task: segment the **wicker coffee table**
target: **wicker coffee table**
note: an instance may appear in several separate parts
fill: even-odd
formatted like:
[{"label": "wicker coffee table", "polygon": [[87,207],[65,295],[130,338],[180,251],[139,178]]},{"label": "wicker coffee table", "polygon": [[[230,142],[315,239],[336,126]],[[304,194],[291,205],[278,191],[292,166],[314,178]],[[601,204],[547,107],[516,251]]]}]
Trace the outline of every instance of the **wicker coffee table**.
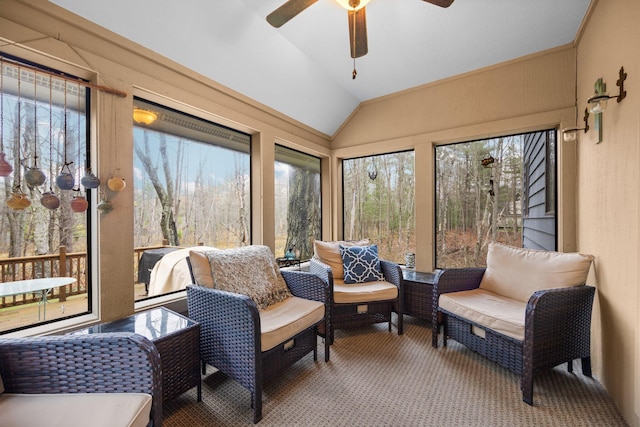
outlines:
[{"label": "wicker coffee table", "polygon": [[162,365],[162,384],[163,402],[172,399],[197,385],[197,399],[201,402],[201,384],[199,346],[200,324],[186,317],[165,308],[161,307],[134,314],[126,318],[100,324],[84,329],[72,332],[72,334],[85,334],[119,332],[132,332],[144,336],[153,342],[160,354]]}]

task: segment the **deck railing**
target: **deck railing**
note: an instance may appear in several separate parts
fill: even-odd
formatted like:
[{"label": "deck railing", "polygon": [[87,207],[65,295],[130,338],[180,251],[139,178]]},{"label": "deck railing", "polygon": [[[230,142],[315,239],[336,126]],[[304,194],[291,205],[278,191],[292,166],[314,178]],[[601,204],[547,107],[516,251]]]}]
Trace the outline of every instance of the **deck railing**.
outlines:
[{"label": "deck railing", "polygon": [[[67,253],[66,247],[60,247],[58,253],[45,255],[0,259],[0,288],[4,282],[51,277],[74,277],[77,281],[68,285],[53,289],[48,297],[49,299],[58,298],[64,302],[68,296],[86,293],[87,289],[87,265],[85,252]],[[37,301],[39,293],[27,293],[23,294],[3,297],[0,300],[0,308],[26,304]]]},{"label": "deck railing", "polygon": [[[62,303],[69,296],[82,294],[87,292],[87,261],[85,252],[67,253],[66,247],[60,247],[58,253],[54,254],[0,259],[0,288],[4,282],[51,277],[72,277],[77,280],[72,284],[52,289],[48,300],[59,298]],[[39,294],[35,293],[28,293],[0,298],[0,308],[9,307],[38,302]],[[162,248],[169,246],[167,241],[163,241],[162,245],[139,247],[134,248],[133,260],[134,266],[133,284],[137,284],[138,267],[143,251]]]}]

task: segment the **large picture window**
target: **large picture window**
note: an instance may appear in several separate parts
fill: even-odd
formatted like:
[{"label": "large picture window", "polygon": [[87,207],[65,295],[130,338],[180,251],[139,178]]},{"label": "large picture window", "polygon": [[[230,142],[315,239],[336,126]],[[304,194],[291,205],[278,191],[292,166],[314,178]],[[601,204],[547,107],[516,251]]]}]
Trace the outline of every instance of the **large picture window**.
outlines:
[{"label": "large picture window", "polygon": [[278,145],[275,154],[275,205],[276,237],[275,252],[277,257],[281,257],[289,250],[295,254],[296,258],[304,260],[309,259],[313,254],[313,239],[321,240],[321,222],[320,159],[304,153]]},{"label": "large picture window", "polygon": [[222,248],[243,246],[251,243],[250,190],[250,135],[153,103],[135,98],[134,105],[134,133],[134,240],[136,257],[136,300],[184,288],[185,283],[156,286],[148,282],[151,278],[148,271],[139,271],[139,260],[146,250],[164,254],[175,248],[201,245]]},{"label": "large picture window", "polygon": [[89,91],[80,80],[13,58],[1,56],[0,63],[0,184],[3,188],[0,197],[0,334],[52,322],[90,312],[90,249],[88,196],[92,190],[81,185],[81,180],[88,171],[89,146],[87,142]]},{"label": "large picture window", "polygon": [[380,257],[395,262],[404,263],[404,253],[415,252],[414,191],[415,186],[414,161],[414,151],[401,152],[343,160],[343,235],[345,240],[355,240],[365,238],[378,245]]}]

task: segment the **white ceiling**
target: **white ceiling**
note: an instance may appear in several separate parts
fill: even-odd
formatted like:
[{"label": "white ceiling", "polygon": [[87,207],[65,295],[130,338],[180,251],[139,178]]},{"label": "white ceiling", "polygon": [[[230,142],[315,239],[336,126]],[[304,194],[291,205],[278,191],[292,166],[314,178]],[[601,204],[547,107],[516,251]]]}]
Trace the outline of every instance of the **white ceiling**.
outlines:
[{"label": "white ceiling", "polygon": [[457,0],[448,8],[441,8],[419,0],[372,0],[366,8],[369,53],[356,61],[357,78],[352,80],[353,61],[350,57],[347,12],[333,0],[320,0],[280,28],[274,28],[266,22],[266,16],[286,0],[120,0],[98,1],[50,0],[65,8],[206,76],[331,137],[361,102],[392,93],[572,42],[587,11],[591,0]]}]

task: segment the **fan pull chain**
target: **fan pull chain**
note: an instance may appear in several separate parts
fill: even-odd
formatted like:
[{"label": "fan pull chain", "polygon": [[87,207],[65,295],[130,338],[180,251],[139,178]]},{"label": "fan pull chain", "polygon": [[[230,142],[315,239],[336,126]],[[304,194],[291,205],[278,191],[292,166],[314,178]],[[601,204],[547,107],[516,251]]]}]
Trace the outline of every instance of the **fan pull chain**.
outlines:
[{"label": "fan pull chain", "polygon": [[357,76],[356,63],[356,37],[357,32],[356,25],[357,20],[356,19],[356,13],[355,6],[360,2],[356,2],[354,6],[353,13],[353,27],[352,42],[353,50],[352,48],[353,56],[353,64],[352,79],[355,80]]}]

